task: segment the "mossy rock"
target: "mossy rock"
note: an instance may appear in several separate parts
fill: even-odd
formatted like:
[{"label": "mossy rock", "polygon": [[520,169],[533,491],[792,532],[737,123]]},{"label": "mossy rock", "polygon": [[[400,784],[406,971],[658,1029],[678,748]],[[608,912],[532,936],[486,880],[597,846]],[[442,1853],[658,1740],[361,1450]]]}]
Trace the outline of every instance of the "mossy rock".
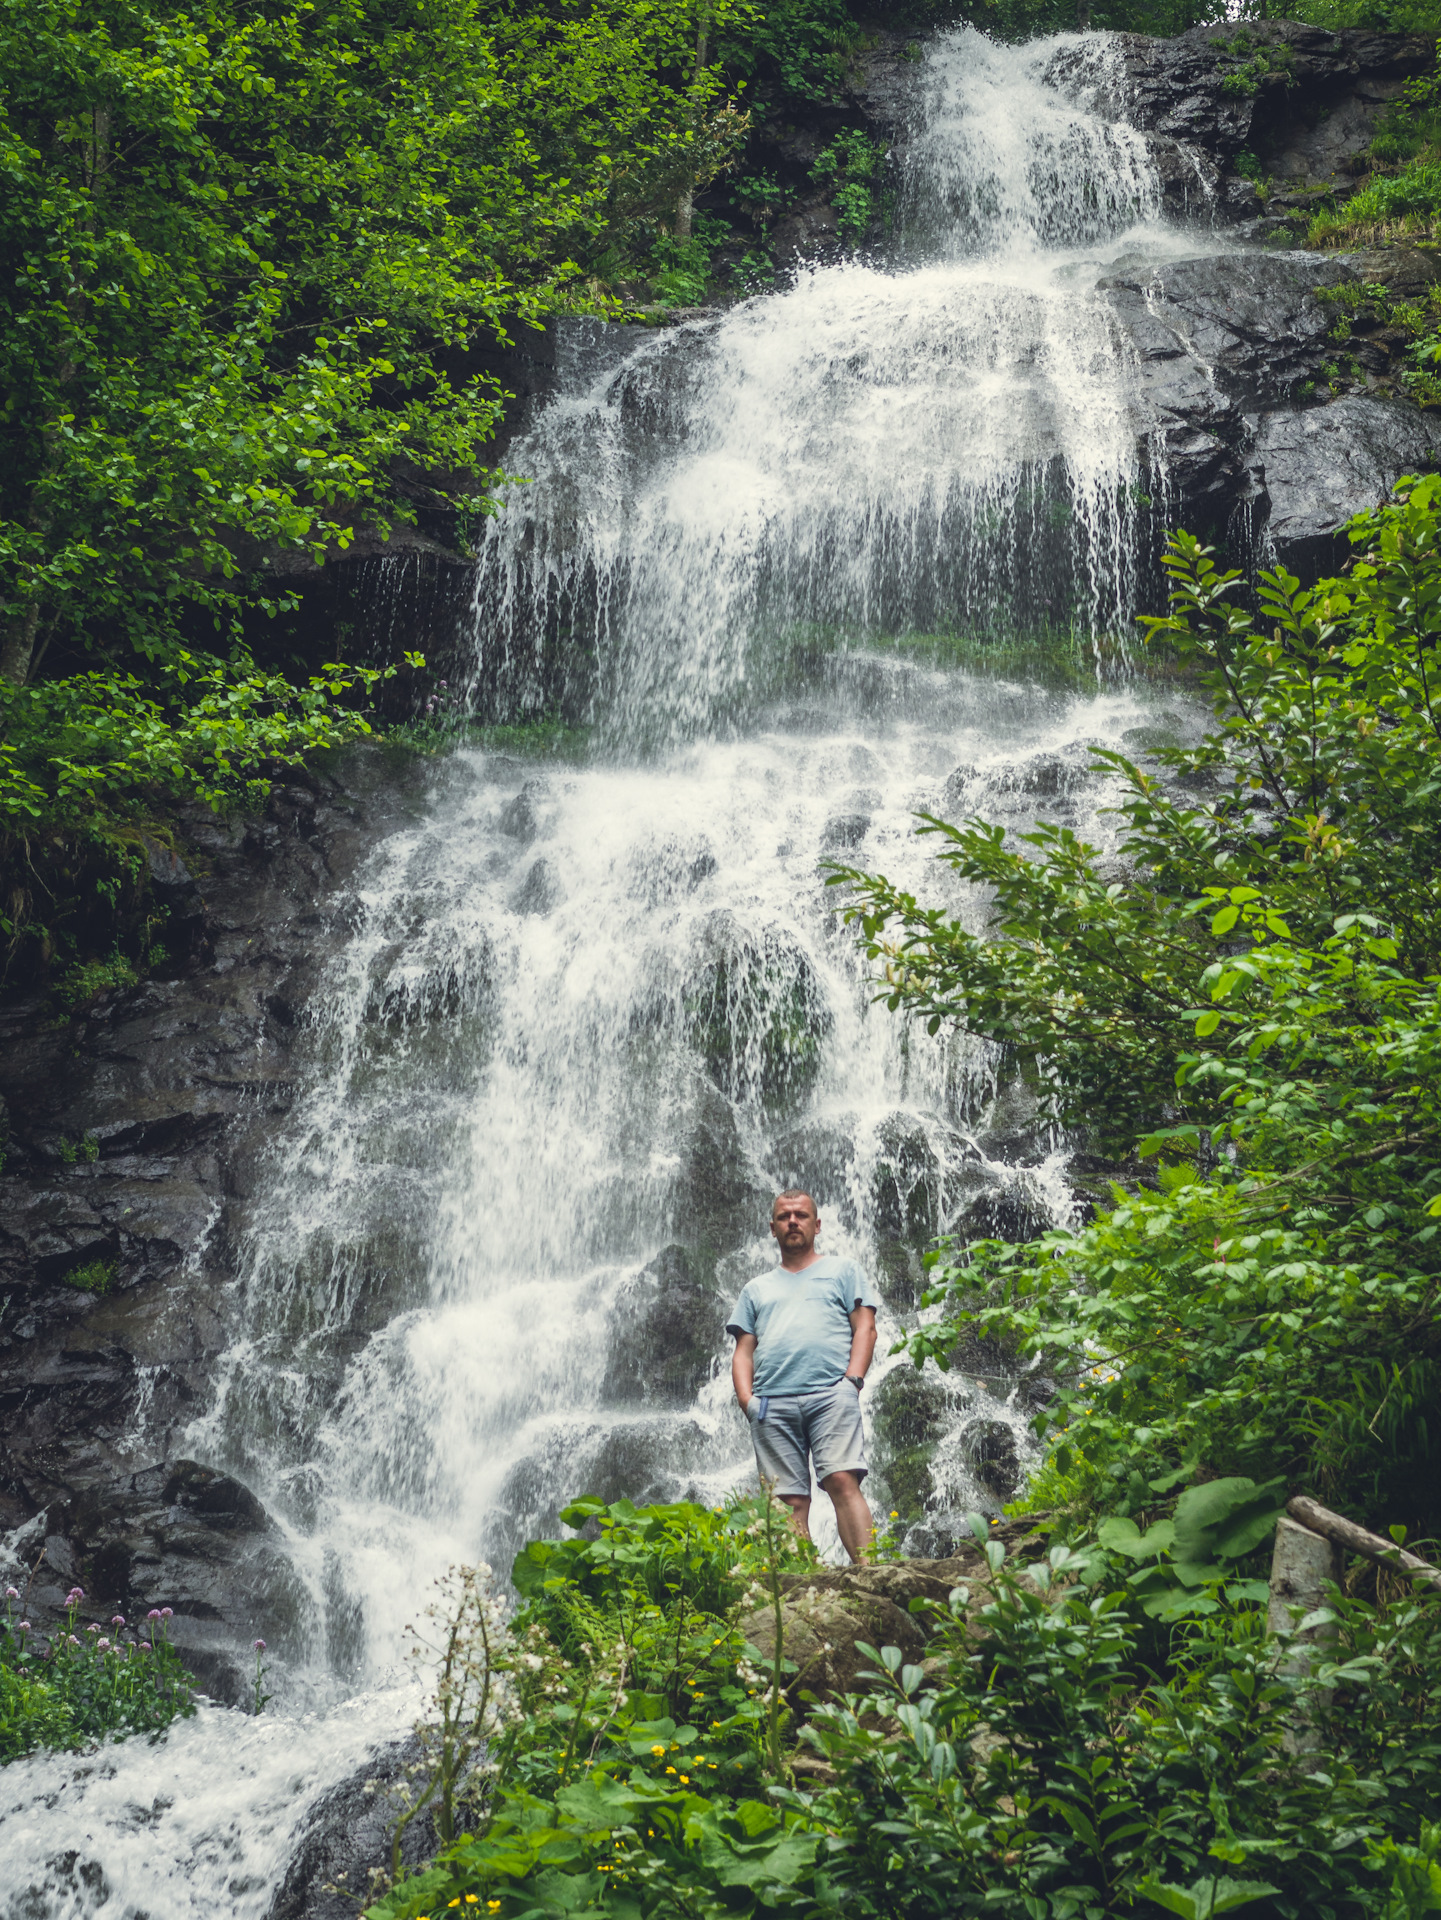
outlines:
[{"label": "mossy rock", "polygon": [[716,1288],[714,1256],[676,1244],[666,1247],[646,1268],[622,1287],[612,1312],[607,1367],[602,1397],[607,1404],[688,1407],[717,1365],[726,1307]]},{"label": "mossy rock", "polygon": [[916,1519],[936,1490],[931,1465],[936,1447],[946,1431],[952,1409],[945,1389],[936,1378],[908,1367],[894,1369],[877,1385],[873,1428],[876,1470],[886,1481],[892,1506],[906,1520]]},{"label": "mossy rock", "polygon": [[687,1034],[714,1085],[739,1104],[757,1101],[772,1112],[790,1112],[803,1103],[819,1072],[823,1045],[834,1022],[822,984],[804,950],[773,928],[757,934],[740,927],[732,915],[720,913],[705,930],[706,954],[685,992]]}]

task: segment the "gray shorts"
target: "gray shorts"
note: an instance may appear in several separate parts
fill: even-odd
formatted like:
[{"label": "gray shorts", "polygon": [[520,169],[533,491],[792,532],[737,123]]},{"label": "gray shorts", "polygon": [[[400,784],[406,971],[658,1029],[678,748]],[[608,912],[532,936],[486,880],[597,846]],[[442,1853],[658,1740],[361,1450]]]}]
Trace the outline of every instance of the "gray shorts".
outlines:
[{"label": "gray shorts", "polygon": [[859,1393],[850,1381],[844,1378],[834,1386],[794,1396],[774,1396],[765,1401],[764,1419],[756,1420],[762,1401],[753,1398],[749,1415],[758,1471],[778,1495],[809,1495],[811,1488],[808,1454],[813,1458],[817,1482],[838,1471],[850,1471],[862,1480],[867,1473]]}]

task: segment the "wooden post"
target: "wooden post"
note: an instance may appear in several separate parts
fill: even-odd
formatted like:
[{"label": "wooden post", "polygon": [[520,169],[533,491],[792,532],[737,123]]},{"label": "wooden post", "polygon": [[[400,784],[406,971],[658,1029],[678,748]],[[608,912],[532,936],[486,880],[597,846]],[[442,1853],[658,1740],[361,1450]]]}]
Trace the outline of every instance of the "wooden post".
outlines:
[{"label": "wooden post", "polygon": [[[1326,1582],[1339,1582],[1344,1570],[1344,1556],[1340,1548],[1332,1541],[1284,1515],[1278,1521],[1271,1574],[1267,1624],[1271,1633],[1291,1631],[1295,1623],[1295,1609],[1300,1609],[1302,1618],[1324,1604]],[[1295,1637],[1277,1667],[1281,1673],[1300,1681],[1309,1673],[1321,1644],[1334,1637],[1334,1628],[1317,1627]],[[1320,1745],[1320,1733],[1313,1719],[1314,1710],[1329,1703],[1329,1696],[1313,1695],[1310,1706],[1296,1714],[1286,1735],[1286,1749],[1294,1754],[1312,1751]]]},{"label": "wooden post", "polygon": [[[1340,1584],[1347,1550],[1384,1564],[1403,1568],[1425,1585],[1441,1590],[1441,1571],[1391,1542],[1329,1510],[1307,1496],[1297,1496],[1288,1501],[1286,1513],[1278,1522],[1271,1574],[1267,1627],[1274,1633],[1291,1629],[1295,1609],[1302,1609],[1302,1617],[1324,1605],[1326,1583]],[[1277,1669],[1299,1680],[1309,1672],[1321,1646],[1334,1636],[1334,1627],[1320,1626],[1294,1638]],[[1309,1708],[1297,1714],[1286,1736],[1287,1750],[1295,1754],[1316,1750],[1321,1740],[1313,1715],[1327,1706],[1330,1695],[1312,1694]]]}]

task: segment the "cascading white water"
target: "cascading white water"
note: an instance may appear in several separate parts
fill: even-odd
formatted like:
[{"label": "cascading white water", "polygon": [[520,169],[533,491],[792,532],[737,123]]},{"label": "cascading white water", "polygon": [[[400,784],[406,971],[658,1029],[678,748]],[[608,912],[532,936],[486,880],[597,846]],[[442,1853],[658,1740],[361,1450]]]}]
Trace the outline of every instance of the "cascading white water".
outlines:
[{"label": "cascading white water", "polygon": [[[223,1377],[184,1449],[244,1477],[286,1529],[295,1577],[274,1608],[288,1722],[248,1724],[213,1709],[154,1749],[135,1741],[92,1764],[47,1757],[0,1775],[0,1917],[263,1915],[306,1808],[403,1719],[410,1696],[394,1677],[400,1631],[429,1579],[455,1560],[505,1556],[574,1493],[717,1497],[749,1473],[745,1427],[731,1406],[715,1310],[769,1260],[764,1229],[769,1194],[798,1177],[820,1193],[828,1248],[851,1252],[885,1280],[884,1335],[913,1313],[917,1245],[955,1220],[1055,1216],[1067,1207],[1063,1153],[1044,1139],[1002,1158],[996,1062],[983,1047],[914,1033],[878,1009],[820,864],[841,856],[939,898],[946,886],[909,828],[915,808],[1084,819],[1105,799],[1082,751],[1147,719],[1144,689],[1082,697],[948,667],[942,637],[1119,626],[1134,590],[1138,464],[1125,358],[1090,287],[1102,257],[1171,250],[1143,143],[1114,116],[1115,67],[1103,35],[1004,50],[963,31],[930,50],[902,196],[902,265],[827,267],[723,317],[658,335],[592,388],[561,396],[506,461],[532,478],[493,525],[477,588],[477,680],[493,690],[541,689],[559,638],[596,664],[586,695],[602,751],[575,763],[463,751],[440,763],[425,821],[378,846],[353,900],[354,934],[316,1005],[302,1094],[247,1218]],[[633,1364],[656,1299],[693,1317],[703,1363],[684,1391]],[[952,1436],[978,1417],[1026,1434],[1013,1383],[950,1378]],[[935,1506],[988,1504],[959,1439],[937,1456]],[[954,907],[980,925],[984,903],[952,893]]]}]

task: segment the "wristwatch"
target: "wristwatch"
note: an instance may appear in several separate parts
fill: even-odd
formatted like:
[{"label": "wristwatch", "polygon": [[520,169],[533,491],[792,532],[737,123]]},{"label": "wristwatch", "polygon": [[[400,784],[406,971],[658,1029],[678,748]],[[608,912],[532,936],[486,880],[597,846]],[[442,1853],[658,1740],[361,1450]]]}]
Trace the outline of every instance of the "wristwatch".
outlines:
[{"label": "wristwatch", "polygon": [[850,1381],[856,1388],[858,1392],[862,1391],[864,1386],[864,1380],[862,1376],[858,1376],[847,1373],[842,1377],[846,1380]]}]

